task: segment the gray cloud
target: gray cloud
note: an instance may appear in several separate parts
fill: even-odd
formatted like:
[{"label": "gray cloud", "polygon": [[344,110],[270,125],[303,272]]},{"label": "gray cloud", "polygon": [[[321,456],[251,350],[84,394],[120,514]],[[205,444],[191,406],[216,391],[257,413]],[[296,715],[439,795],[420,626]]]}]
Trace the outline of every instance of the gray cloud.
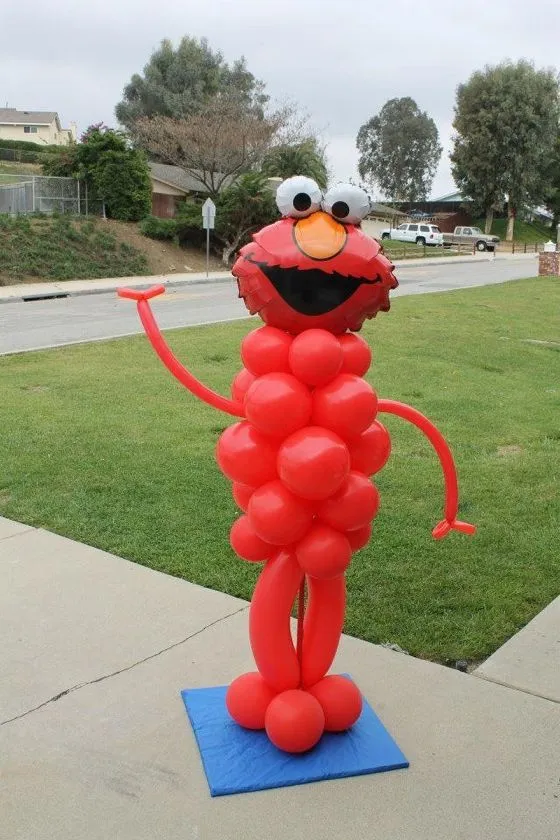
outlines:
[{"label": "gray cloud", "polygon": [[[207,37],[230,61],[244,53],[251,71],[264,80],[274,98],[298,100],[328,143],[331,168],[338,179],[355,175],[356,155],[354,141],[358,128],[391,97],[409,95],[436,120],[443,144],[448,148],[456,86],[478,68],[506,59],[530,58],[539,66],[553,65],[557,59],[558,21],[557,0],[535,0],[529,5],[516,0],[473,0],[459,7],[437,0],[425,4],[404,0],[381,3],[370,0],[173,0],[155,3],[144,0],[99,0],[94,4],[71,0],[24,0],[4,7],[0,22],[0,104],[19,108],[58,110],[64,122],[77,121],[80,130],[99,120],[114,125],[114,107],[132,73],[140,71],[162,37],[177,41],[183,34]],[[434,185],[435,194],[452,187],[448,161],[445,154]]]}]

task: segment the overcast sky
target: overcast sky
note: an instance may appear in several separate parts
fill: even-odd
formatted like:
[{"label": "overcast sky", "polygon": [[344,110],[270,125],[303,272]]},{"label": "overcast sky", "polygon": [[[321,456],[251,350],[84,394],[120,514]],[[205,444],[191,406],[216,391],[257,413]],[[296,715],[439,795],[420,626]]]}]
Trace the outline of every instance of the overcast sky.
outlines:
[{"label": "overcast sky", "polygon": [[330,166],[336,180],[356,176],[355,136],[360,126],[391,97],[410,96],[435,119],[445,151],[432,190],[434,197],[454,188],[447,159],[456,86],[476,69],[507,59],[529,58],[539,67],[558,65],[560,24],[557,0],[471,0],[465,3],[410,0],[160,0],[7,0],[0,14],[0,107],[58,111],[64,124],[75,121],[80,132],[95,121],[115,125],[114,108],[132,74],[141,70],[163,37],[177,42],[182,35],[203,36],[230,61],[245,54],[249,69],[266,83],[269,93],[278,100],[292,99],[300,102],[327,145]]}]

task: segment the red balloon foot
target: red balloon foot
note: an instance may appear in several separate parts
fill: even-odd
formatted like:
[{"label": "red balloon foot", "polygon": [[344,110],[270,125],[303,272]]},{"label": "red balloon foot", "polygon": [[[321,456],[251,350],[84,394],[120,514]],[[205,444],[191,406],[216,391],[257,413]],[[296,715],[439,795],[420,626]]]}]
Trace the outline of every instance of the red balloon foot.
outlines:
[{"label": "red balloon foot", "polygon": [[333,675],[324,678],[314,686],[308,689],[309,693],[320,703],[325,719],[325,731],[340,732],[349,729],[359,718],[362,708],[362,696],[355,684],[343,676]]},{"label": "red balloon foot", "polygon": [[251,672],[243,675],[234,680],[229,687],[226,694],[226,706],[232,718],[241,726],[248,729],[264,729],[266,711],[275,696],[274,690],[269,687],[259,672]]},{"label": "red balloon foot", "polygon": [[325,719],[324,713],[318,700],[305,691],[294,689],[283,692],[275,697],[266,711],[265,722],[266,731],[271,741],[278,749],[290,753],[302,753],[308,751],[318,743],[324,731]]}]

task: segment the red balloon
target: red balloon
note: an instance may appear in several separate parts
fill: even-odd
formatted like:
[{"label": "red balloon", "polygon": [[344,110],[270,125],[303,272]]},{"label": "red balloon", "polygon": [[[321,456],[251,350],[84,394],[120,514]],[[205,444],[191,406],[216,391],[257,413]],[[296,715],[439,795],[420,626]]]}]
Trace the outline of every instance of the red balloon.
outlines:
[{"label": "red balloon", "polygon": [[292,636],[290,620],[292,606],[303,579],[303,573],[293,553],[281,550],[277,556],[268,561],[258,579],[249,611],[249,632],[252,651],[258,669],[267,683],[278,692],[298,687],[301,680],[301,671]]},{"label": "red balloon", "polygon": [[323,734],[325,721],[324,713],[318,700],[305,691],[295,689],[284,692],[276,696],[268,707],[265,718],[265,727],[269,738],[278,749],[290,753],[300,753],[305,752],[317,744]]},{"label": "red balloon", "polygon": [[289,489],[304,499],[315,500],[325,499],[338,489],[348,474],[349,468],[349,453],[345,444],[335,433],[323,428],[310,426],[297,431],[284,441],[279,450],[278,459],[278,469],[280,477]]},{"label": "red balloon", "polygon": [[366,429],[374,420],[377,409],[377,396],[369,384],[359,377],[353,374],[339,374],[332,382],[321,388],[316,389],[313,394],[313,407],[312,420],[313,424],[325,427],[333,431],[344,439],[356,437]]},{"label": "red balloon", "polygon": [[339,644],[344,623],[345,601],[345,575],[325,580],[312,577],[308,577],[308,603],[304,621],[301,678],[304,687],[313,686],[325,676],[332,664]]},{"label": "red balloon", "polygon": [[370,348],[364,339],[353,333],[346,333],[338,337],[343,355],[343,359],[341,372],[350,373],[360,376],[364,376],[371,364],[372,358],[372,353]]},{"label": "red balloon", "polygon": [[232,489],[233,498],[240,509],[246,513],[249,501],[255,489],[254,487],[249,487],[249,486],[233,482]]},{"label": "red balloon", "polygon": [[370,539],[372,531],[372,526],[369,524],[360,528],[346,532],[345,535],[349,542],[352,550],[352,552],[357,552],[367,545]]},{"label": "red balloon", "polygon": [[328,579],[344,573],[351,560],[351,548],[349,540],[340,532],[324,524],[317,522],[309,530],[296,547],[296,559],[306,574],[323,579]]},{"label": "red balloon", "polygon": [[231,390],[233,399],[239,402],[243,402],[245,395],[251,385],[255,380],[257,378],[244,367],[235,377],[232,383]]},{"label": "red balloon", "polygon": [[237,555],[243,559],[250,562],[261,562],[270,558],[276,549],[270,544],[261,539],[256,533],[247,516],[243,515],[236,520],[233,524],[230,531],[230,542],[231,546]]},{"label": "red balloon", "polygon": [[364,474],[352,471],[338,491],[328,499],[323,502],[317,510],[318,515],[321,520],[336,529],[343,531],[351,531],[368,525],[376,515],[379,505],[379,494],[376,488]]},{"label": "red balloon", "polygon": [[362,710],[362,696],[356,685],[348,678],[338,675],[329,675],[308,690],[311,695],[316,698],[322,707],[325,718],[325,731],[340,732],[347,730],[357,722]]},{"label": "red balloon", "polygon": [[281,481],[273,481],[262,486],[254,492],[249,503],[248,512],[249,521],[259,537],[269,543],[279,546],[287,546],[301,539],[309,529],[312,523],[313,513],[311,507],[288,490]]},{"label": "red balloon", "polygon": [[252,331],[243,339],[241,347],[241,356],[245,366],[254,376],[259,376],[273,372],[289,372],[288,355],[293,338],[287,333],[275,327],[265,326]]},{"label": "red balloon", "polygon": [[276,437],[285,437],[308,424],[311,415],[312,405],[311,395],[308,388],[291,374],[281,373],[270,373],[257,378],[246,393],[244,405],[247,419],[261,432]]},{"label": "red balloon", "polygon": [[323,329],[309,329],[299,335],[294,339],[290,349],[289,358],[290,367],[294,375],[303,382],[310,386],[320,386],[326,384],[334,378],[341,369],[343,357],[340,343],[335,336]]},{"label": "red balloon", "polygon": [[391,442],[388,430],[376,419],[363,433],[349,442],[349,447],[352,469],[368,475],[373,475],[384,467],[390,455],[391,449]]},{"label": "red balloon", "polygon": [[275,695],[274,690],[269,686],[259,672],[251,672],[240,676],[231,683],[226,694],[226,706],[231,717],[242,727],[255,730],[264,729],[266,711]]},{"label": "red balloon", "polygon": [[223,473],[233,481],[252,486],[258,486],[277,477],[276,461],[277,457],[277,447],[270,439],[266,437],[247,422],[243,421],[230,426],[223,432],[218,441],[216,452],[217,461]]}]

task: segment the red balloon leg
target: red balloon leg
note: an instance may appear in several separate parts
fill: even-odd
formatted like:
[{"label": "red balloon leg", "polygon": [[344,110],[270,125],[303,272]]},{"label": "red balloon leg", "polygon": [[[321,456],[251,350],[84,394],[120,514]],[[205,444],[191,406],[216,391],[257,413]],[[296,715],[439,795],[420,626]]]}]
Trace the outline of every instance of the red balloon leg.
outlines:
[{"label": "red balloon leg", "polygon": [[283,551],[267,563],[256,585],[251,603],[249,617],[249,631],[252,650],[258,670],[269,685],[278,692],[297,688],[300,682],[300,667],[291,634],[290,620],[292,606],[302,580],[303,574],[293,554]]},{"label": "red balloon leg", "polygon": [[309,693],[317,699],[323,710],[325,717],[325,731],[339,732],[349,729],[359,718],[362,708],[362,696],[356,685],[346,677],[338,675],[330,675],[321,680],[314,686],[308,689]]},{"label": "red balloon leg", "polygon": [[313,686],[324,677],[331,665],[337,650],[344,623],[345,603],[345,583],[344,574],[332,579],[324,580],[308,577],[309,596],[303,634],[302,683],[304,687]]},{"label": "red balloon leg", "polygon": [[319,701],[310,694],[301,690],[290,690],[278,695],[271,703],[267,710],[265,718],[266,731],[273,744],[279,749],[289,753],[300,753],[305,752],[316,745],[324,732],[325,717]]},{"label": "red balloon leg", "polygon": [[229,687],[226,694],[226,706],[233,719],[242,727],[255,730],[264,729],[266,711],[276,693],[267,685],[260,673],[252,672],[243,675],[234,680]]}]

